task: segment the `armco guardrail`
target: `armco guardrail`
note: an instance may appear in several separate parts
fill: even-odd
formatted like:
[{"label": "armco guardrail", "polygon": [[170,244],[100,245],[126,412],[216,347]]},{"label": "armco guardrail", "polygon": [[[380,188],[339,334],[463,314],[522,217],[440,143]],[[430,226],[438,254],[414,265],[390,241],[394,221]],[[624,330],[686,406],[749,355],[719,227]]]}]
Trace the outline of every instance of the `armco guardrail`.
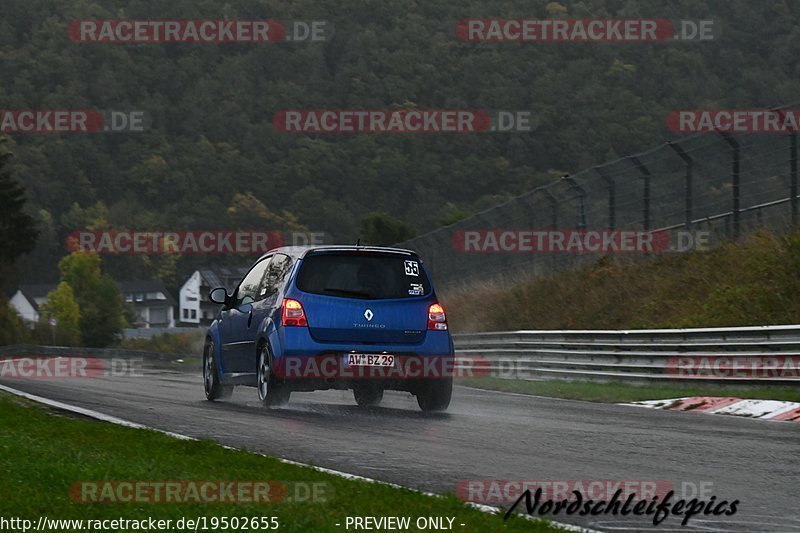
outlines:
[{"label": "armco guardrail", "polygon": [[[697,381],[718,383],[800,385],[800,325],[717,328],[633,330],[546,330],[455,334],[454,338],[459,364],[465,374],[484,375],[513,379],[560,379],[604,382],[619,381],[634,382]],[[60,347],[27,345],[0,346],[0,358],[19,356],[84,356],[104,358],[140,358],[150,361],[174,362],[178,359],[196,358],[198,354],[170,354],[132,350]],[[712,361],[722,367],[709,367],[708,372],[682,372],[679,360]]]},{"label": "armco guardrail", "polygon": [[44,346],[23,344],[25,345],[14,345],[0,346],[0,358],[17,357],[74,357],[78,356],[85,357],[94,357],[103,359],[118,358],[140,358],[150,361],[174,362],[178,359],[185,359],[199,356],[199,354],[177,354],[115,348],[96,348],[74,347]]},{"label": "armco guardrail", "polygon": [[634,330],[555,330],[499,332],[456,334],[454,340],[460,367],[464,369],[471,366],[475,375],[488,375],[501,378],[534,380],[553,379],[611,382],[615,381],[638,382],[696,381],[719,383],[800,385],[800,368],[796,367],[800,359],[800,325],[718,328]]}]

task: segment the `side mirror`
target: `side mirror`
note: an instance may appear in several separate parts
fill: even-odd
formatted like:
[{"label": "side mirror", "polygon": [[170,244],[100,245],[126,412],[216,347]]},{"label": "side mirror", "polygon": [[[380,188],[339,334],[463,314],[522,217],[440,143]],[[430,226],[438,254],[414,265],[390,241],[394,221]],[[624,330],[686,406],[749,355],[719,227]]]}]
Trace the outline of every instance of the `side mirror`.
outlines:
[{"label": "side mirror", "polygon": [[225,288],[219,287],[210,291],[209,296],[209,300],[214,303],[223,305],[227,304],[230,298]]}]

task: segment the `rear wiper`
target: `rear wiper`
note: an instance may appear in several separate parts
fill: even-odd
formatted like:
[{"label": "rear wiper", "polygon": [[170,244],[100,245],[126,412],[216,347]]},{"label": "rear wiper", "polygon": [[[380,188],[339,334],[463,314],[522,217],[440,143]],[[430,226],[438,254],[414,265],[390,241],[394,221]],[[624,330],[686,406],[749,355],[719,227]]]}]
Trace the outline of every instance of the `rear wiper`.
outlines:
[{"label": "rear wiper", "polygon": [[348,289],[338,288],[331,288],[327,287],[323,289],[326,292],[331,292],[349,295],[364,298],[370,298],[373,296],[368,293],[361,291]]}]

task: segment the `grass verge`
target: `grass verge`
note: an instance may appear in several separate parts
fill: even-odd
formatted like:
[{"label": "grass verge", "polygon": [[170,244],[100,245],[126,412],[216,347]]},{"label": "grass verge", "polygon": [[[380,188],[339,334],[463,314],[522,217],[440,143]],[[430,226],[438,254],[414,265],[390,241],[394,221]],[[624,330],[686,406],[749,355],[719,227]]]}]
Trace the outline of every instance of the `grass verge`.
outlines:
[{"label": "grass verge", "polygon": [[476,282],[442,295],[452,332],[530,329],[631,329],[795,324],[800,313],[800,231],[784,235],[760,231],[737,242],[727,242],[710,251],[658,255],[651,257],[601,257],[592,265],[541,277],[529,273],[510,278]]},{"label": "grass verge", "polygon": [[464,379],[461,384],[472,387],[483,389],[551,397],[611,403],[618,403],[647,400],[666,399],[691,396],[728,396],[746,399],[764,399],[800,402],[800,387],[738,386],[706,386],[657,384],[653,385],[637,385],[614,383],[596,383],[552,380],[534,381],[494,378]]},{"label": "grass verge", "polygon": [[205,332],[199,329],[195,332],[173,333],[165,333],[149,338],[138,338],[126,339],[120,342],[119,347],[125,349],[138,350],[176,354],[202,354],[205,337]]},{"label": "grass verge", "polygon": [[[542,521],[532,522],[515,517],[504,523],[501,517],[471,509],[452,495],[439,498],[430,497],[407,490],[329,475],[309,468],[285,464],[275,459],[241,451],[229,450],[209,441],[183,441],[153,431],[134,429],[64,416],[41,408],[16,397],[0,394],[0,467],[4,479],[0,486],[0,516],[30,519],[36,525],[40,516],[56,519],[170,519],[174,525],[181,518],[277,517],[280,531],[345,531],[346,516],[409,516],[412,524],[419,517],[454,517],[453,529],[465,531],[562,531]],[[246,504],[76,503],[70,496],[70,487],[77,482],[122,481],[132,481],[277,480],[291,482],[324,483],[325,501]],[[74,526],[47,530],[76,530]],[[227,531],[226,527],[214,527],[209,530]]]}]

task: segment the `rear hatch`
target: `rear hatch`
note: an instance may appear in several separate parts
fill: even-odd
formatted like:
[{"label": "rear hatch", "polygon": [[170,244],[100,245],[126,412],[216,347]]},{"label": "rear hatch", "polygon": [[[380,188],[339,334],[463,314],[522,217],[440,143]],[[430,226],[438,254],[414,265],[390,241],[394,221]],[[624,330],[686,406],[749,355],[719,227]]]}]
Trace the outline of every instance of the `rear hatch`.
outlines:
[{"label": "rear hatch", "polygon": [[434,300],[430,282],[421,266],[418,257],[404,254],[360,251],[334,251],[309,254],[303,260],[297,278],[296,287],[304,293],[301,300],[308,319],[310,333],[315,340],[322,342],[361,343],[418,343],[424,339],[427,329],[427,309]]}]

